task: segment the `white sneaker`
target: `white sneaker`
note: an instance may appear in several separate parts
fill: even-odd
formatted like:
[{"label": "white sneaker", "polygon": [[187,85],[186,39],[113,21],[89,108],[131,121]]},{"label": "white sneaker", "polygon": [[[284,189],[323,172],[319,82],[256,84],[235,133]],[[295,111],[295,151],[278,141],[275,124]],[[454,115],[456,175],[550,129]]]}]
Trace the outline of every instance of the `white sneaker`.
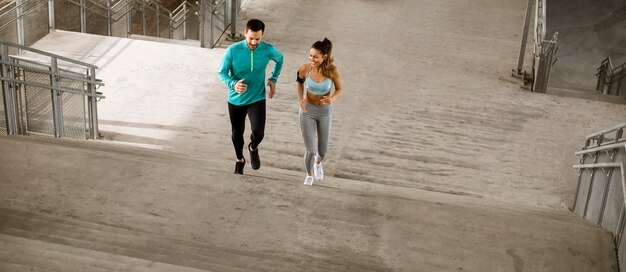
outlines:
[{"label": "white sneaker", "polygon": [[312,186],[314,178],[312,177],[314,176],[306,176],[305,180],[304,181],[304,185],[307,185]]},{"label": "white sneaker", "polygon": [[315,179],[320,180],[320,181],[323,180],[324,176],[323,168],[321,163],[317,164],[314,163],[314,173]]}]

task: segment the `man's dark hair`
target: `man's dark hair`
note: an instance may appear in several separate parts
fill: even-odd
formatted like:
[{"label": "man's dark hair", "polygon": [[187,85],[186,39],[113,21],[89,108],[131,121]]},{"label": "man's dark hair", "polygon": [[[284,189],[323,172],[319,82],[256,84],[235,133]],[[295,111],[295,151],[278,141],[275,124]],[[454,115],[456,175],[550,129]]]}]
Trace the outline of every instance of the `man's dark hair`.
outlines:
[{"label": "man's dark hair", "polygon": [[246,25],[246,30],[250,30],[254,32],[260,31],[264,32],[265,26],[263,22],[261,20],[257,19],[252,19],[248,21]]}]

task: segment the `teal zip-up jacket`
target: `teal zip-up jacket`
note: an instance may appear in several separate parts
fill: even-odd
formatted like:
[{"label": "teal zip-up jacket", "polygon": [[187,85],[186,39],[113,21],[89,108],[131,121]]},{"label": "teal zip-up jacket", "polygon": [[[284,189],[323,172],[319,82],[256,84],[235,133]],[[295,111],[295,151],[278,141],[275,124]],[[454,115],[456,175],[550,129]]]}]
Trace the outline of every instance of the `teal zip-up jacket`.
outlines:
[{"label": "teal zip-up jacket", "polygon": [[[253,50],[249,49],[245,40],[233,44],[227,48],[218,73],[220,80],[228,89],[228,103],[239,106],[248,105],[266,98],[265,81],[266,67],[271,59],[274,61],[274,67],[271,76],[268,80],[276,83],[281,71],[283,64],[283,54],[272,45],[263,41]],[[247,84],[247,89],[242,95],[234,91],[235,85],[240,79],[244,79],[244,83]]]}]

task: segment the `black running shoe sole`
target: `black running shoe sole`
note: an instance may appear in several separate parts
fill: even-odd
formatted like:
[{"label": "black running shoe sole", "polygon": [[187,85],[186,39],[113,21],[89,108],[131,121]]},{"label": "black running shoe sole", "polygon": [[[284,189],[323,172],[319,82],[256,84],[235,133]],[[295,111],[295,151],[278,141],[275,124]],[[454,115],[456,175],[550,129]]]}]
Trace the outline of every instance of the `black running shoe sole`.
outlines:
[{"label": "black running shoe sole", "polygon": [[251,152],[250,147],[248,147],[250,153],[251,165],[253,170],[258,170],[261,166],[261,162],[260,160],[258,148],[257,149],[256,151],[252,151]]}]

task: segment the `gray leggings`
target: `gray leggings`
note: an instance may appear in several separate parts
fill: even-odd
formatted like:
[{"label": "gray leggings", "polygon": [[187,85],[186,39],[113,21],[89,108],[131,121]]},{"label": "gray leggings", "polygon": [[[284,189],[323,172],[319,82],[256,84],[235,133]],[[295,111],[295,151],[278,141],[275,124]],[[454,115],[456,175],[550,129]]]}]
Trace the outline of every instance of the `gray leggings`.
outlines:
[{"label": "gray leggings", "polygon": [[306,150],[304,157],[304,160],[307,173],[313,173],[313,167],[315,154],[319,157],[320,162],[324,159],[327,153],[332,121],[332,107],[327,105],[318,106],[305,102],[308,110],[304,113],[301,108],[299,114],[301,128]]}]

